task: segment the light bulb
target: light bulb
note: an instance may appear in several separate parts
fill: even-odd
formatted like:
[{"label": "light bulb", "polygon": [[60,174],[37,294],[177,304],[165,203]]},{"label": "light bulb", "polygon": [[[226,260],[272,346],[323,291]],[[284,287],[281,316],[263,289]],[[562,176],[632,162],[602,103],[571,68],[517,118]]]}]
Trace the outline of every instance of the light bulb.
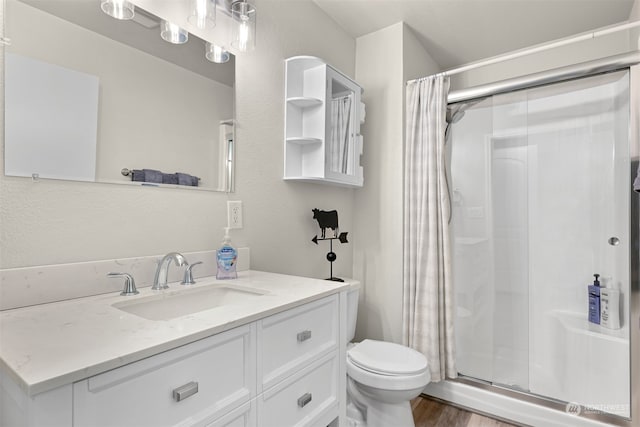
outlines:
[{"label": "light bulb", "polygon": [[243,19],[239,26],[238,47],[238,49],[242,51],[246,51],[247,49],[247,45],[249,37],[249,27],[247,23],[246,17],[242,17]]},{"label": "light bulb", "polygon": [[103,12],[111,16],[116,19],[123,20],[131,20],[134,16],[134,5],[128,1],[124,0],[102,0],[101,4],[101,8]]},{"label": "light bulb", "polygon": [[215,27],[215,0],[191,0],[191,13],[187,20],[200,29],[209,29]]},{"label": "light bulb", "polygon": [[209,42],[206,42],[206,51],[205,55],[206,59],[212,62],[217,63],[225,63],[229,61],[230,55],[223,47],[215,45]]},{"label": "light bulb", "polygon": [[161,38],[166,41],[173,44],[182,44],[188,42],[188,32],[184,29],[175,24],[168,21],[163,20],[161,23]]},{"label": "light bulb", "polygon": [[256,7],[245,1],[239,0],[231,4],[232,5],[231,9],[234,22],[233,29],[233,33],[231,45],[239,51],[244,52],[249,51],[254,49],[255,45],[256,15]]}]

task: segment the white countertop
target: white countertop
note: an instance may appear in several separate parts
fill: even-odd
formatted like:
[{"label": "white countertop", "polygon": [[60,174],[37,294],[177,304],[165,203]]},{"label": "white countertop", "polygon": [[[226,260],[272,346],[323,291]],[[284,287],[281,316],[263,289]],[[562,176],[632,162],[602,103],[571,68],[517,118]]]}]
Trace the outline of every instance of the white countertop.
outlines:
[{"label": "white countertop", "polygon": [[239,272],[238,280],[218,281],[214,278],[200,278],[195,285],[184,287],[171,282],[169,292],[231,283],[269,291],[267,295],[239,305],[224,306],[165,321],[152,321],[114,308],[111,304],[159,294],[148,287],[140,289],[140,295],[126,297],[114,293],[28,307],[0,312],[0,367],[9,375],[31,396],[98,374],[233,328],[346,289],[350,283],[345,283],[254,271]]}]

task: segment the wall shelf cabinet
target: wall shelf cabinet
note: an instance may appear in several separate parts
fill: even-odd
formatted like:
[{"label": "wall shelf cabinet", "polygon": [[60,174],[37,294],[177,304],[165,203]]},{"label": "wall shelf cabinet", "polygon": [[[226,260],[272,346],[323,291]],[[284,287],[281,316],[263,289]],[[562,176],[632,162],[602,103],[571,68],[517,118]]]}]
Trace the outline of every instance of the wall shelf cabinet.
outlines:
[{"label": "wall shelf cabinet", "polygon": [[334,184],[343,186],[358,187],[363,186],[363,169],[360,163],[363,147],[363,139],[360,133],[360,126],[364,118],[364,106],[361,101],[362,89],[357,83],[318,58],[309,56],[298,56],[287,59],[285,65],[285,105],[284,179]]}]

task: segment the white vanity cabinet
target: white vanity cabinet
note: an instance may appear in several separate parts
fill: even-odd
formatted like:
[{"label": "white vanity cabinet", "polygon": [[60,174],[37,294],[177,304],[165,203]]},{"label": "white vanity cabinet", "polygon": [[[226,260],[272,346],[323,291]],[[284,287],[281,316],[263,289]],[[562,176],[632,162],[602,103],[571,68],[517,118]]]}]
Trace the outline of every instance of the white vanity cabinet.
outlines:
[{"label": "white vanity cabinet", "polygon": [[346,297],[345,292],[327,296],[255,321],[55,389],[29,397],[11,380],[0,387],[0,409],[9,411],[0,415],[0,425],[41,426],[137,426],[280,427],[337,425],[344,418],[346,394],[345,345],[341,345]]},{"label": "white vanity cabinet", "polygon": [[363,186],[363,169],[360,163],[363,147],[363,139],[360,133],[360,125],[364,118],[364,106],[361,101],[362,89],[357,83],[318,58],[309,56],[298,56],[287,59],[285,63],[285,108],[284,179],[334,184],[344,186],[359,187]]},{"label": "white vanity cabinet", "polygon": [[258,427],[327,425],[336,417],[340,398],[339,364],[341,360],[339,354],[339,302],[337,294],[270,317],[258,322],[258,386],[261,393],[258,399]]},{"label": "white vanity cabinet", "polygon": [[128,426],[194,425],[201,426],[212,423],[215,419],[255,397],[255,325],[241,327],[204,339],[75,383],[73,387],[73,408],[74,426]]}]

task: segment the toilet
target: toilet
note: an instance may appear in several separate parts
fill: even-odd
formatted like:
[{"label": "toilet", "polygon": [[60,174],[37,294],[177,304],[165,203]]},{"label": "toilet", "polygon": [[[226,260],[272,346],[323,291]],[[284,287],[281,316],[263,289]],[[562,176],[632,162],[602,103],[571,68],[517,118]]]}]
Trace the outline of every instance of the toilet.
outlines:
[{"label": "toilet", "polygon": [[[425,355],[408,347],[393,343],[366,339],[359,343],[347,343],[347,395],[348,401],[347,410],[348,426],[353,427],[415,427],[409,400],[418,396],[430,381],[430,373]],[[352,286],[348,292],[347,317],[347,340],[351,341],[354,337],[360,284]]]}]

